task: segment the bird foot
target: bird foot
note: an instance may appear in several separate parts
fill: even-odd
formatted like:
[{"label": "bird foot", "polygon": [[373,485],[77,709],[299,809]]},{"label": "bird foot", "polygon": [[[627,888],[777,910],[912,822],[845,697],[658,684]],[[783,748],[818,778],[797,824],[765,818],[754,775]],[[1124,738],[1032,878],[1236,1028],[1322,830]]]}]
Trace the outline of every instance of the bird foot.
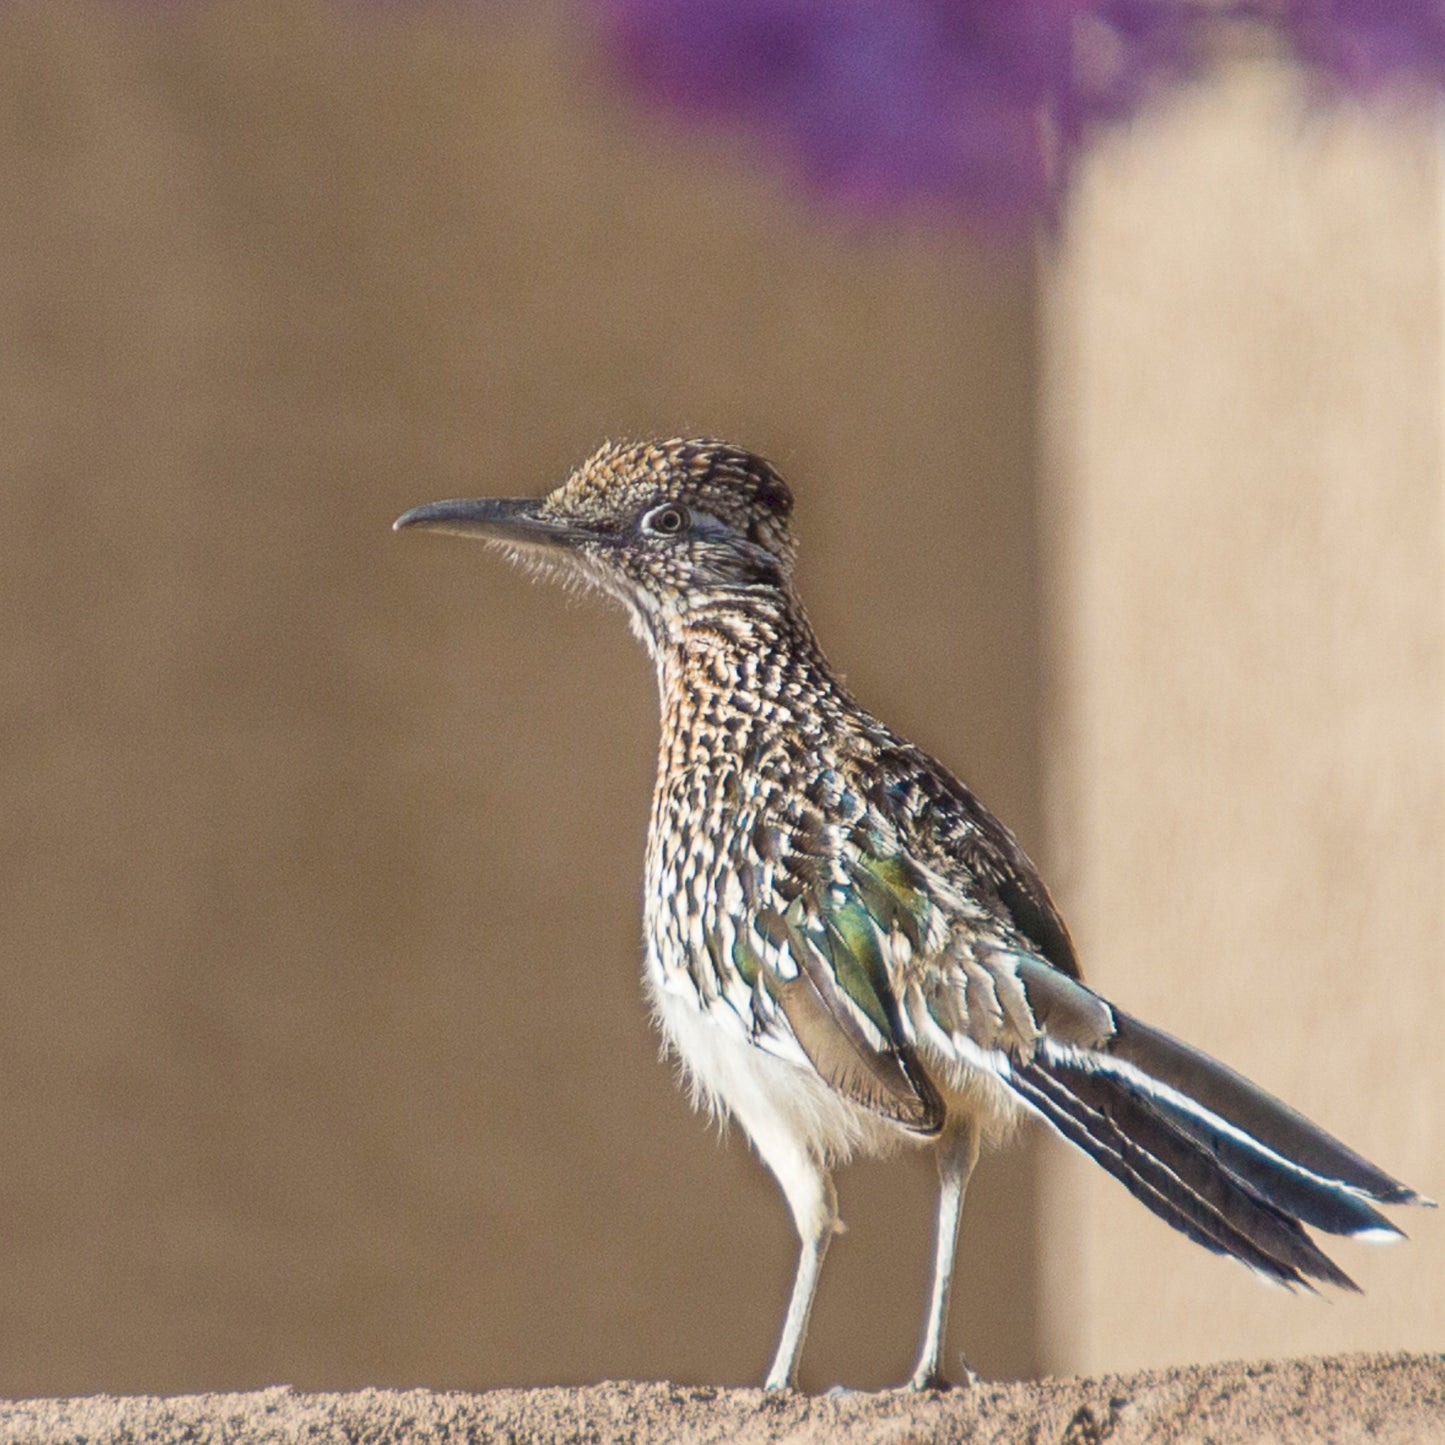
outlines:
[{"label": "bird foot", "polygon": [[964,1365],[962,1378],[956,1381],[951,1381],[938,1370],[932,1370],[916,1372],[902,1389],[911,1392],[946,1392],[956,1389],[969,1387],[978,1382],[979,1376],[971,1369]]}]

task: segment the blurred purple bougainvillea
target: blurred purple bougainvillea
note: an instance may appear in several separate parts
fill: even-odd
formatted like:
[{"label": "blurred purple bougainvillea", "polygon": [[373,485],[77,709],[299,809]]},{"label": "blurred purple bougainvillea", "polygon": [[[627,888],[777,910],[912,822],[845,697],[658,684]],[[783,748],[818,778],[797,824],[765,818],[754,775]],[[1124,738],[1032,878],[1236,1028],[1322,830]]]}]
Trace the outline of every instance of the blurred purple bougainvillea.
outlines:
[{"label": "blurred purple bougainvillea", "polygon": [[1445,84],[1445,0],[942,0],[588,0],[600,16],[606,43],[621,72],[642,94],[674,116],[743,129],[767,150],[794,157],[817,193],[846,208],[871,214],[914,205],[946,207],[992,224],[1018,223],[1055,212],[1074,158],[1096,125],[1132,115],[1149,96],[1202,70],[1226,30],[1247,28],[1294,56],[1330,84],[1366,92],[1402,79]]}]

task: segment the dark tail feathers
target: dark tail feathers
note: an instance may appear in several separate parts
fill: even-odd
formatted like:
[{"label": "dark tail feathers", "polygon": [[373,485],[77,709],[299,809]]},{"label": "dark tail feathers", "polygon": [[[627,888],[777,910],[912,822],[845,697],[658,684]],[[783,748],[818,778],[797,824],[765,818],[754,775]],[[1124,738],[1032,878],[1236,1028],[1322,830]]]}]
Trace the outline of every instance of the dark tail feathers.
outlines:
[{"label": "dark tail feathers", "polygon": [[1304,1224],[1332,1234],[1385,1238],[1402,1233],[1371,1205],[1431,1203],[1375,1167],[1286,1105],[1206,1055],[1115,1010],[1113,1035],[1097,1049],[1060,1045],[1045,1037],[1031,1062],[1012,1066],[1010,1085],[1059,1132],[1127,1186],[1150,1209],[1204,1247],[1234,1257],[1275,1281],[1308,1287],[1312,1279],[1353,1290],[1357,1287],[1313,1242]]}]

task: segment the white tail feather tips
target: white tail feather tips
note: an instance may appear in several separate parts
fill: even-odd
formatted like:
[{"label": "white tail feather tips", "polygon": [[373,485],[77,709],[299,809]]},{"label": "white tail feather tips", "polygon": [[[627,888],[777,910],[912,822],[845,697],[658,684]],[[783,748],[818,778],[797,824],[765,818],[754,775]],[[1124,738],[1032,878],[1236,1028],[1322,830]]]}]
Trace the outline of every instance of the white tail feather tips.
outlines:
[{"label": "white tail feather tips", "polygon": [[1310,1168],[1284,1155],[1191,1097],[1151,1076],[1128,1061],[1070,1046],[1062,1046],[1047,1038],[1043,1043],[1045,1054],[1094,1072],[1111,1074],[1127,1080],[1146,1095],[1151,1094],[1190,1114],[1280,1167],[1326,1187],[1365,1201],[1378,1202],[1378,1197],[1366,1190]]}]

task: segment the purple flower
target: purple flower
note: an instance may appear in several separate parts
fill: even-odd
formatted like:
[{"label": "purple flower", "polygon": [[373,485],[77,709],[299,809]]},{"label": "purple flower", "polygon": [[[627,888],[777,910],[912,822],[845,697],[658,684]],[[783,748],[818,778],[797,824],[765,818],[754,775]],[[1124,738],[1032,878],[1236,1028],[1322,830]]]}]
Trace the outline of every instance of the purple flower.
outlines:
[{"label": "purple flower", "polygon": [[1290,0],[1276,4],[1260,3],[1257,8],[1281,30],[1299,58],[1327,78],[1366,94],[1400,80],[1425,81],[1435,85],[1445,84],[1445,5],[1439,0]]},{"label": "purple flower", "polygon": [[1445,83],[1445,0],[1143,0],[591,0],[602,16],[613,55],[640,92],[679,117],[743,128],[768,152],[794,159],[818,193],[850,209],[876,213],[919,204],[960,208],[976,219],[1007,222],[1054,210],[1076,153],[1097,125],[1134,114],[1151,94],[1200,70],[1221,27],[1244,18],[1282,35],[1302,60],[1344,84],[1367,90],[1403,74]]}]

